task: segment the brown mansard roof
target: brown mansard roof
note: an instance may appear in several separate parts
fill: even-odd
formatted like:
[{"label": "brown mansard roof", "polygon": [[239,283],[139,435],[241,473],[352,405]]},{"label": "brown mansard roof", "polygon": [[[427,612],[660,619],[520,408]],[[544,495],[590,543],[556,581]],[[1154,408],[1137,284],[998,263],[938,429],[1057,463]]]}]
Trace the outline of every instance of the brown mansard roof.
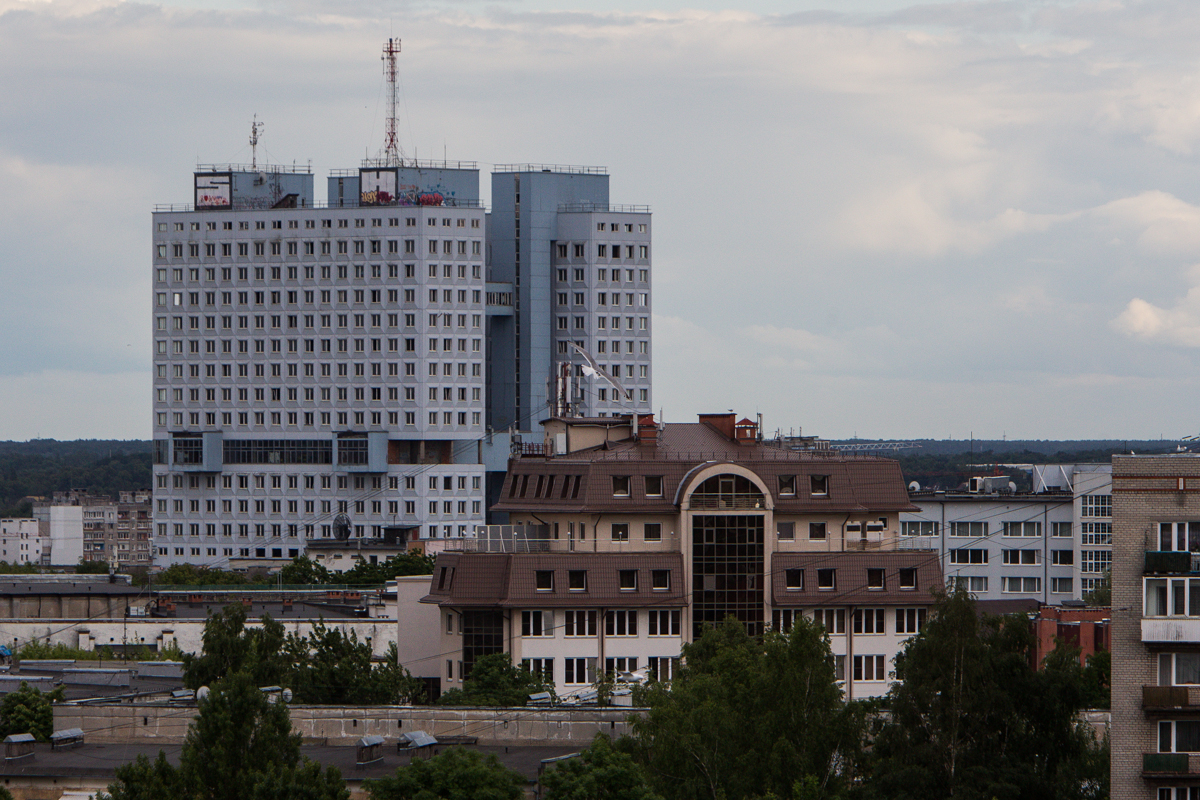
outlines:
[{"label": "brown mansard roof", "polygon": [[[431,592],[421,601],[447,606],[519,608],[634,607],[658,606],[679,608],[685,604],[683,562],[680,553],[555,553],[513,554],[444,552],[439,554],[431,581]],[[568,571],[587,571],[587,591],[569,591]],[[636,590],[620,590],[619,571],[631,569],[638,571]],[[537,591],[535,574],[538,570],[554,572],[553,591]],[[652,572],[656,570],[670,571],[669,590],[652,590]],[[445,583],[439,588],[443,568],[447,570]]]},{"label": "brown mansard roof", "polygon": [[[774,605],[785,607],[815,607],[823,605],[929,605],[935,600],[931,591],[944,587],[940,557],[936,551],[894,551],[774,553],[772,559],[771,591]],[[834,590],[818,589],[817,569],[836,569]],[[868,589],[868,569],[881,568],[885,570],[885,589]],[[803,569],[803,590],[789,590],[786,585],[787,569]],[[912,568],[917,570],[916,589],[900,589],[899,570]]]},{"label": "brown mansard roof", "polygon": [[[919,510],[910,503],[898,461],[879,457],[842,454],[835,451],[796,451],[761,443],[741,444],[704,423],[671,423],[663,426],[656,443],[630,439],[559,456],[513,458],[495,510],[512,512],[529,511],[580,513],[674,513],[677,491],[693,469],[708,462],[731,462],[757,473],[772,492],[777,513],[845,513],[864,514]],[[812,475],[828,476],[828,496],[814,497],[808,492]],[[613,497],[612,476],[630,476],[630,497]],[[662,497],[646,497],[644,476],[663,477]],[[796,476],[796,495],[783,497],[779,494],[779,476]],[[564,498],[564,481],[570,481]],[[522,498],[521,486],[528,475]]]}]

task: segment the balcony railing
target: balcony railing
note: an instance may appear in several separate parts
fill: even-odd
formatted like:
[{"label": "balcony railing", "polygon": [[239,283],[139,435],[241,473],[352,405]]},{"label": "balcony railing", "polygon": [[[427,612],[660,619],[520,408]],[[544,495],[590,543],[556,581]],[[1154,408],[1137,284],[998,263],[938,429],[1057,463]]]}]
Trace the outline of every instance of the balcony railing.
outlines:
[{"label": "balcony railing", "polygon": [[1200,774],[1200,756],[1183,753],[1143,753],[1143,776],[1163,775],[1170,776],[1193,775]]},{"label": "balcony railing", "polygon": [[693,494],[690,499],[690,508],[695,509],[714,509],[718,510],[733,509],[757,509],[765,507],[763,496],[758,494],[737,494],[705,495]]},{"label": "balcony railing", "polygon": [[1144,555],[1144,574],[1181,574],[1193,572],[1200,572],[1200,554],[1193,553],[1186,551],[1146,551]]},{"label": "balcony railing", "polygon": [[1200,711],[1200,686],[1195,687],[1181,686],[1153,686],[1143,686],[1143,709],[1148,711],[1157,710],[1195,710]]}]

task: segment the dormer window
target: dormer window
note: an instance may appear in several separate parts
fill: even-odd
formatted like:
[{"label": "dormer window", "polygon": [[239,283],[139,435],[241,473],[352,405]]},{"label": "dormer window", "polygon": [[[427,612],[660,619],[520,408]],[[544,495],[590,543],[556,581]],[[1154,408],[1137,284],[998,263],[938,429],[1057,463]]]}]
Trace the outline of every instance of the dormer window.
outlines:
[{"label": "dormer window", "polygon": [[795,476],[779,476],[779,494],[782,496],[794,496],[796,492],[796,480]]},{"label": "dormer window", "polygon": [[630,494],[630,476],[612,476],[613,494],[614,497],[628,497]]},{"label": "dormer window", "polygon": [[810,475],[810,492],[813,497],[827,497],[829,493],[829,476],[823,475]]}]

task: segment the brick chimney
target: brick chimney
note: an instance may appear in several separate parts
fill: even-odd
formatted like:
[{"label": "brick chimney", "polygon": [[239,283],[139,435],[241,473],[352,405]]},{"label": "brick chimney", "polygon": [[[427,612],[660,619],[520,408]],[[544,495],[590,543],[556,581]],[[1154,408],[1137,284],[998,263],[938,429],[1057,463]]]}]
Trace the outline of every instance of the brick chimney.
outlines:
[{"label": "brick chimney", "polygon": [[657,444],[658,427],[654,420],[653,414],[645,414],[643,415],[638,415],[638,421],[637,438],[641,443],[652,444]]},{"label": "brick chimney", "polygon": [[757,443],[757,424],[747,418],[744,418],[735,424],[735,437],[739,444],[753,444]]},{"label": "brick chimney", "polygon": [[736,415],[732,412],[721,414],[699,414],[699,422],[710,426],[731,440],[735,439],[735,425]]}]

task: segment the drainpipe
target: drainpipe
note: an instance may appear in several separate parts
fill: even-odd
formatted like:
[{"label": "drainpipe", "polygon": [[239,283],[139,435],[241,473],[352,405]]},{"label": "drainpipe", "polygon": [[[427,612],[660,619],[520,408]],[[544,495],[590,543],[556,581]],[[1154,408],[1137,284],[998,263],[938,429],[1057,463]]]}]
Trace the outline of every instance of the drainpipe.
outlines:
[{"label": "drainpipe", "polygon": [[[853,621],[855,608],[853,606],[848,606],[846,612],[847,616],[846,623],[846,634],[847,650],[845,666],[846,684],[846,700],[849,701],[854,698],[853,689]],[[835,621],[836,619],[836,609],[835,611]]]}]

